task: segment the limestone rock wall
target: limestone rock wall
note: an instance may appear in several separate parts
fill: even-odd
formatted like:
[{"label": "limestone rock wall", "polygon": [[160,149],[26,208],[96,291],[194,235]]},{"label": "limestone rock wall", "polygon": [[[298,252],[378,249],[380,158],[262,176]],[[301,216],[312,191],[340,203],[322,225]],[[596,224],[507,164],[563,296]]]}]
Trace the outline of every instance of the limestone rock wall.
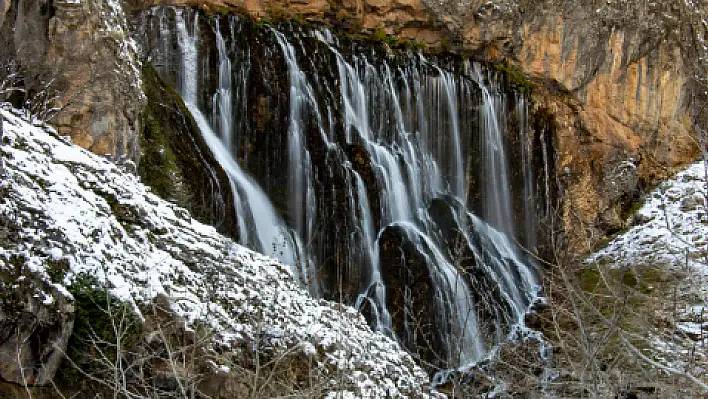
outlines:
[{"label": "limestone rock wall", "polygon": [[152,5],[185,5],[198,7],[207,11],[218,12],[234,11],[247,14],[257,19],[267,18],[272,19],[291,19],[323,22],[347,30],[351,33],[380,31],[396,37],[400,41],[414,41],[433,47],[437,47],[447,40],[449,33],[445,25],[436,21],[421,0],[293,0],[211,0],[207,1],[187,0],[127,0],[133,7],[142,8]]},{"label": "limestone rock wall", "polygon": [[[646,38],[614,27],[602,38],[584,35],[577,27],[577,22],[554,18],[533,29],[526,25],[523,31],[527,45],[519,53],[520,66],[530,75],[558,87],[562,95],[548,95],[549,90],[539,90],[534,99],[537,105],[553,108],[558,126],[556,138],[557,170],[562,178],[565,196],[562,213],[571,248],[577,251],[590,248],[600,235],[623,228],[625,211],[638,190],[654,185],[697,156],[698,150],[692,124],[688,99],[691,88],[680,48],[670,41],[661,41],[652,49],[640,49],[641,44]],[[621,178],[618,169],[624,169],[633,177]]]},{"label": "limestone rock wall", "polygon": [[61,134],[71,136],[74,142],[98,154],[110,154],[117,158],[125,156],[135,161],[139,159],[139,134],[140,114],[145,101],[142,91],[136,50],[127,30],[126,21],[120,2],[112,0],[40,0],[18,1],[3,0],[0,9],[0,26],[4,43],[3,58],[14,57],[18,62],[29,90],[43,90],[47,88],[58,96],[52,105],[61,109],[51,121]]},{"label": "limestone rock wall", "polygon": [[[510,0],[423,0],[436,19],[445,24],[462,49],[475,52],[486,59],[511,61],[538,83],[533,99],[537,110],[550,110],[555,120],[556,172],[560,190],[563,223],[569,239],[567,243],[574,252],[587,250],[603,235],[624,227],[624,214],[633,198],[645,188],[654,185],[697,156],[698,150],[692,126],[690,103],[693,84],[688,66],[692,50],[687,46],[691,22],[690,10],[675,3],[629,1],[617,2],[578,1],[574,2]],[[695,7],[706,9],[705,2],[695,2]]]}]

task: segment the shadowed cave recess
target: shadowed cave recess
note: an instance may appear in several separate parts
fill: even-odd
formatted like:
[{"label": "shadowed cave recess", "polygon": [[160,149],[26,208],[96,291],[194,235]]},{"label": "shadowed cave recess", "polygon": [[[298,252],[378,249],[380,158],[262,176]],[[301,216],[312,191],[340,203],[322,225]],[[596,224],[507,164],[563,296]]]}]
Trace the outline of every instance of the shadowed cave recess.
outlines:
[{"label": "shadowed cave recess", "polygon": [[523,330],[524,316],[540,295],[540,278],[534,256],[544,252],[554,190],[552,133],[534,114],[526,97],[506,84],[504,74],[490,65],[454,55],[425,55],[415,51],[391,50],[381,43],[337,35],[326,27],[285,22],[261,23],[234,15],[207,15],[189,8],[157,7],[138,12],[133,19],[144,55],[166,85],[176,88],[214,159],[208,174],[225,176],[221,184],[211,184],[207,195],[223,215],[235,215],[236,221],[215,221],[223,226],[234,226],[227,233],[244,245],[288,263],[301,284],[315,296],[337,300],[358,307],[373,329],[396,338],[430,371],[464,368],[486,358],[498,343]]}]

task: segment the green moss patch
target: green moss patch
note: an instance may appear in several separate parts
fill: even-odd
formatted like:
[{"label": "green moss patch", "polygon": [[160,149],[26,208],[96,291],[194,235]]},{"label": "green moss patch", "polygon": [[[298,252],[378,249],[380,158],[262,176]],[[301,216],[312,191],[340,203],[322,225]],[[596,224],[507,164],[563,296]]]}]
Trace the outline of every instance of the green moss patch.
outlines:
[{"label": "green moss patch", "polygon": [[387,34],[384,28],[379,25],[374,31],[371,36],[372,40],[378,42],[386,44],[390,47],[395,47],[398,41],[395,36]]},{"label": "green moss patch", "polygon": [[189,210],[192,216],[204,223],[213,225],[223,234],[233,237],[237,235],[236,218],[233,214],[233,200],[228,178],[218,165],[201,135],[197,124],[178,93],[168,83],[161,79],[152,65],[145,64],[143,70],[144,91],[148,100],[142,115],[143,129],[141,140],[142,156],[138,171],[142,181],[153,189],[156,194],[163,198]]},{"label": "green moss patch", "polygon": [[495,70],[503,75],[506,85],[510,88],[518,91],[523,94],[531,94],[534,84],[525,72],[516,64],[506,61],[503,62],[495,64],[493,66]]},{"label": "green moss patch", "polygon": [[[189,209],[191,204],[189,192],[182,187],[183,176],[170,142],[170,124],[165,115],[165,103],[161,102],[161,97],[166,94],[175,99],[180,98],[174,90],[161,81],[153,67],[147,65],[143,72],[145,87],[148,103],[143,113],[143,133],[141,137],[141,147],[143,151],[139,168],[139,173],[143,182],[151,187],[157,195]],[[190,118],[186,122],[196,125],[183,103],[174,100],[173,104],[178,107],[177,111]]]},{"label": "green moss patch", "polygon": [[87,383],[86,374],[98,377],[109,374],[116,370],[111,370],[110,364],[116,365],[120,357],[124,356],[137,346],[141,336],[141,324],[131,305],[120,301],[108,293],[107,289],[98,284],[94,276],[80,275],[68,289],[74,298],[74,330],[67,347],[66,358],[57,374],[58,384],[76,390],[76,383]]}]

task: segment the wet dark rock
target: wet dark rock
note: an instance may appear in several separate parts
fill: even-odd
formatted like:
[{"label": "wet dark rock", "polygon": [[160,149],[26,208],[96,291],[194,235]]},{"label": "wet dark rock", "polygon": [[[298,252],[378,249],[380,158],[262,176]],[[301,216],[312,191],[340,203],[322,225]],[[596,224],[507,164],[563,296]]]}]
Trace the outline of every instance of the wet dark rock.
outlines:
[{"label": "wet dark rock", "polygon": [[645,224],[651,221],[652,217],[651,216],[644,213],[638,212],[631,217],[630,226],[637,226]]},{"label": "wet dark rock", "polygon": [[705,206],[705,198],[702,194],[696,193],[690,194],[686,193],[688,194],[681,200],[681,210],[684,212],[689,212]]},{"label": "wet dark rock", "polygon": [[445,354],[439,351],[441,339],[438,335],[439,330],[433,304],[434,292],[426,260],[408,240],[404,231],[399,227],[393,226],[385,229],[380,235],[379,244],[383,278],[387,287],[387,301],[391,313],[393,330],[398,336],[402,337],[404,346],[417,357],[425,360],[435,365],[445,366]]},{"label": "wet dark rock", "polygon": [[30,385],[41,386],[50,384],[61,363],[73,330],[74,317],[73,308],[66,298],[53,287],[25,270],[24,259],[16,258],[10,260],[11,265],[18,271],[14,276],[4,269],[0,274],[0,290],[4,293],[0,302],[0,380],[22,385]]},{"label": "wet dark rock", "polygon": [[530,312],[525,315],[524,320],[525,325],[529,328],[535,330],[537,330],[542,327],[543,323],[543,321],[539,318],[539,314],[535,312]]},{"label": "wet dark rock", "polygon": [[[352,161],[353,169],[359,173],[365,184],[367,190],[367,194],[374,224],[378,226],[381,222],[381,203],[379,194],[381,189],[378,185],[375,172],[372,168],[369,152],[360,144],[356,143],[347,146],[348,158]],[[358,137],[354,139],[358,142]]]},{"label": "wet dark rock", "polygon": [[[237,237],[236,217],[233,204],[233,197],[228,178],[218,164],[209,150],[188,110],[179,96],[170,85],[160,78],[152,66],[148,65],[143,68],[143,78],[145,82],[145,90],[148,102],[143,115],[142,154],[139,173],[144,183],[152,187],[158,195],[188,209],[196,219],[215,226],[220,232],[228,236]],[[128,221],[135,222],[138,218],[133,217]],[[114,210],[117,215],[123,214]]]}]

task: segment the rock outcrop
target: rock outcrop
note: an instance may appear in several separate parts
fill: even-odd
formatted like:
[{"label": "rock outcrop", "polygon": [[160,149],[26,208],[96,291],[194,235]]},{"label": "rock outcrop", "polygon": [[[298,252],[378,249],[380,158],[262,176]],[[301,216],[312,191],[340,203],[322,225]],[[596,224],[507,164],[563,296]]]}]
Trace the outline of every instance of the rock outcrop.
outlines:
[{"label": "rock outcrop", "polygon": [[[31,272],[21,269],[23,265],[21,257],[17,257],[9,261],[11,267],[0,270],[0,287],[4,293],[0,306],[0,380],[21,385],[46,385],[50,383],[60,365],[73,329],[74,314],[72,305],[48,283],[33,277]],[[43,296],[45,291],[51,296]]]},{"label": "rock outcrop", "polygon": [[69,136],[78,144],[98,154],[110,154],[116,157],[127,157],[137,162],[139,158],[140,117],[144,103],[136,50],[127,30],[126,19],[119,1],[109,0],[73,0],[51,1],[38,0],[23,2],[4,1],[1,5],[0,31],[5,43],[0,55],[3,60],[14,58],[18,65],[28,97],[39,91],[46,91],[52,99],[46,106],[59,110],[50,120],[60,134]]},{"label": "rock outcrop", "polygon": [[591,11],[582,9],[562,17],[550,16],[525,23],[522,28],[524,45],[516,54],[522,68],[532,76],[557,84],[573,104],[570,109],[563,110],[565,101],[550,98],[541,92],[533,100],[542,107],[553,109],[558,126],[556,138],[557,171],[563,176],[565,197],[562,215],[569,237],[569,247],[576,252],[594,244],[594,238],[624,227],[625,212],[639,190],[655,185],[698,155],[698,149],[693,131],[688,98],[691,92],[690,74],[684,64],[685,53],[677,43],[678,38],[667,34],[654,37],[655,32],[641,27],[605,24],[602,17],[587,15]]}]

